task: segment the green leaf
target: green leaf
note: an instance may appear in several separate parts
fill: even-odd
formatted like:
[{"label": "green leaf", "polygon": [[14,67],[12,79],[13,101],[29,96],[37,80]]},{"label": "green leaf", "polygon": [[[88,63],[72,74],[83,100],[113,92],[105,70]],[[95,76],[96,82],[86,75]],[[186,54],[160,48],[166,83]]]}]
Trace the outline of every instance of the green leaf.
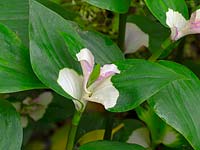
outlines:
[{"label": "green leaf", "polygon": [[87,86],[88,88],[93,82],[94,84],[94,80],[95,82],[98,78],[100,74],[100,67],[101,67],[98,63],[94,68],[90,76],[88,81]]},{"label": "green leaf", "polygon": [[168,29],[164,27],[159,23],[151,20],[147,17],[143,16],[132,15],[127,18],[127,22],[132,23],[138,26],[144,33],[148,34],[149,38],[149,49],[152,53],[156,51],[156,50],[160,50],[162,49],[162,45],[163,43],[170,35],[169,29]]},{"label": "green leaf", "polygon": [[0,149],[3,150],[20,150],[21,148],[23,133],[21,124],[19,115],[18,114],[12,105],[8,102],[4,100],[0,99],[0,136]]},{"label": "green leaf", "polygon": [[24,44],[26,44],[27,47],[28,45],[28,15],[29,7],[28,9],[29,1],[30,0],[5,0],[7,1],[2,0],[1,2],[0,0],[0,11],[1,9],[0,18],[0,23],[2,23],[9,27],[10,28],[14,31],[15,31],[17,35],[21,38]]},{"label": "green leaf", "polygon": [[114,86],[119,90],[120,94],[117,103],[116,107],[109,109],[112,111],[124,111],[135,108],[140,104],[146,100],[147,100],[158,116],[184,136],[189,142],[195,150],[200,150],[200,130],[199,126],[200,106],[200,80],[188,69],[182,65],[167,61],[160,61],[159,63],[155,63],[143,60],[127,60],[127,61],[119,63],[118,64],[119,69],[121,70],[121,74],[114,76],[112,79]]},{"label": "green leaf", "polygon": [[[119,60],[123,59],[123,56],[116,45],[112,41],[107,38],[103,38],[99,36],[92,32],[82,32],[78,26],[74,23],[66,20],[57,14],[41,4],[36,1],[32,0],[30,2],[30,45],[31,61],[33,69],[40,80],[46,85],[54,90],[58,93],[68,98],[72,98],[67,94],[63,90],[57,83],[58,74],[60,69],[62,69],[66,67],[75,69],[76,71],[80,73],[80,64],[76,61],[73,60],[68,50],[70,49],[70,52],[74,54],[73,57],[84,47],[82,46],[89,48],[95,56],[95,61],[100,64],[108,63]],[[70,41],[66,45],[62,36],[61,33],[68,33]],[[76,45],[71,47],[75,41]],[[70,46],[71,40],[72,44]],[[85,43],[80,43],[83,41]]]},{"label": "green leaf", "polygon": [[114,141],[127,142],[133,131],[139,128],[144,127],[144,126],[143,122],[139,121],[140,120],[130,119],[126,119],[121,122],[124,126],[123,128],[119,130],[115,135],[114,133],[113,139]]},{"label": "green leaf", "polygon": [[69,20],[73,20],[80,15],[78,14],[80,13],[78,13],[74,11],[74,12],[70,10],[64,8],[58,4],[54,3],[56,2],[52,2],[49,0],[36,0],[39,2],[50,9],[54,11],[60,15],[64,18]]},{"label": "green leaf", "polygon": [[95,141],[97,142],[92,142],[84,145],[80,147],[80,150],[103,150],[101,149],[106,150],[144,150],[146,149],[138,145],[134,144],[123,143],[110,141]]},{"label": "green leaf", "polygon": [[153,14],[163,25],[167,27],[166,22],[166,13],[170,7],[172,9],[175,11],[179,11],[177,12],[181,13],[187,20],[189,16],[188,11],[188,10],[185,0],[145,0],[145,2],[147,6]]},{"label": "green leaf", "polygon": [[29,53],[28,49],[24,46],[23,45],[20,40],[13,32],[3,25],[0,24],[0,76],[0,93],[4,93],[15,92],[25,90],[35,89],[40,88],[44,88],[44,87],[37,78],[32,70],[30,62]]},{"label": "green leaf", "polygon": [[87,2],[91,4],[100,8],[105,9],[119,13],[124,13],[128,12],[128,10],[130,6],[131,0],[100,0],[102,1],[98,0],[84,0]]},{"label": "green leaf", "polygon": [[75,69],[80,71],[79,64],[72,59],[63,40],[62,36],[60,36],[60,32],[63,31],[69,32],[73,34],[73,22],[68,22],[63,18],[52,11],[38,2],[34,0],[30,0],[30,49],[31,61],[33,69],[36,74],[41,81],[46,85],[54,90],[58,93],[68,98],[70,98],[57,83],[58,74],[60,69],[62,69],[66,67]]},{"label": "green leaf", "polygon": [[162,61],[159,63],[166,67],[169,67],[175,71],[182,71],[182,75],[183,74],[189,78],[188,80],[178,80],[168,85],[164,88],[162,89],[156,94],[149,99],[149,103],[154,109],[158,116],[162,118],[163,120],[174,128],[184,136],[189,142],[193,147],[196,150],[200,150],[200,129],[199,125],[200,119],[199,121],[200,109],[199,111],[200,105],[199,101],[200,95],[200,82],[191,71],[187,70],[180,65],[174,65],[174,63]]},{"label": "green leaf", "polygon": [[116,64],[121,72],[119,75],[116,75],[112,77],[112,81],[114,85],[119,91],[120,95],[117,101],[117,102],[116,106],[110,109],[110,111],[119,111],[119,112],[133,109],[140,105],[143,102],[155,94],[161,89],[170,83],[175,81],[178,80],[183,80],[187,79],[185,76],[179,73],[175,72],[171,69],[163,66],[159,64],[144,60],[136,59],[131,59],[133,60],[129,60],[118,62]]},{"label": "green leaf", "polygon": [[171,147],[179,147],[185,144],[186,143],[184,138],[183,138],[181,134],[176,131],[168,125],[161,119],[155,114],[154,110],[145,103],[145,104],[136,108],[136,111],[138,116],[141,120],[145,122],[145,123],[148,127],[151,133],[151,139],[152,143],[156,143],[157,145],[163,143],[161,144],[167,145]]},{"label": "green leaf", "polygon": [[106,63],[110,63],[124,59],[123,55],[121,51],[117,45],[110,39],[106,36],[100,33],[91,31],[83,31],[77,27],[76,32],[77,35],[73,34],[70,35],[68,31],[68,33],[62,33],[62,37],[63,36],[66,43],[69,51],[74,59],[76,59],[76,54],[79,53],[82,48],[87,48],[92,51],[93,54],[95,58],[95,62],[102,65]]},{"label": "green leaf", "polygon": [[103,150],[101,149],[108,150],[123,150],[121,149],[130,150],[144,150],[146,149],[141,146],[134,144],[122,143],[118,142],[106,141],[95,141],[97,142],[92,142],[84,145],[80,147],[80,150]]},{"label": "green leaf", "polygon": [[66,120],[66,118],[67,118],[73,115],[75,110],[74,106],[72,101],[66,101],[66,98],[59,95],[55,93],[53,93],[53,97],[54,96],[52,101],[46,110],[46,112],[43,117],[40,121],[40,122],[45,123],[49,123],[58,122]]}]

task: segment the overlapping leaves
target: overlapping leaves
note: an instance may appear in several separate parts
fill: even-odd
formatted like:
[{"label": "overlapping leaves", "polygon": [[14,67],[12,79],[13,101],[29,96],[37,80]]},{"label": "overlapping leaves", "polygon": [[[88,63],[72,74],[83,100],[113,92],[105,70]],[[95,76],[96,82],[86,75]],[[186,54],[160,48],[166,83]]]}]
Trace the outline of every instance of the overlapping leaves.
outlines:
[{"label": "overlapping leaves", "polygon": [[148,100],[148,102],[153,108],[159,117],[160,117],[171,126],[181,133],[190,143],[194,148],[198,150],[200,146],[200,134],[199,121],[200,109],[199,111],[200,103],[200,82],[198,78],[188,69],[181,65],[172,62],[166,61],[161,61],[158,63],[153,63],[148,61],[142,60],[128,60],[120,63],[118,65],[122,72],[120,75],[116,75],[112,80],[115,86],[119,89],[120,95],[116,107],[112,108],[111,111],[123,111],[135,108],[140,104],[146,100]]},{"label": "overlapping leaves", "polygon": [[24,46],[18,37],[9,29],[3,25],[0,24],[0,76],[0,93],[4,93],[15,92],[25,90],[41,88],[44,88],[44,86],[37,78],[34,74],[30,63],[29,53],[28,49]]},{"label": "overlapping leaves", "polygon": [[[100,34],[93,32],[82,31],[78,26],[78,25],[73,22],[66,20],[57,14],[41,4],[35,0],[31,0],[30,3],[30,46],[31,60],[33,68],[39,79],[46,85],[65,97],[69,97],[61,88],[57,83],[57,81],[59,70],[65,68],[65,67],[74,69],[80,73],[80,66],[77,62],[73,60],[72,56],[75,57],[75,54],[79,52],[81,48],[87,47],[91,50],[95,57],[97,63],[101,64],[110,63],[113,61],[122,60],[123,56],[118,47],[109,39],[105,37]],[[65,43],[62,34],[65,35]]]}]

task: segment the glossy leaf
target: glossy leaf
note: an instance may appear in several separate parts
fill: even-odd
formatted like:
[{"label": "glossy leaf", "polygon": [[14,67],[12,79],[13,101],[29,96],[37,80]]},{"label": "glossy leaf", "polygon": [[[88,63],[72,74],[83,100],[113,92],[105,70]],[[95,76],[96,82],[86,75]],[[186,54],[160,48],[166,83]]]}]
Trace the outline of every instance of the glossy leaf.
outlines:
[{"label": "glossy leaf", "polygon": [[12,105],[8,102],[4,100],[0,99],[0,136],[0,149],[3,150],[19,150],[21,149],[22,139],[23,136],[21,123],[20,118],[18,114]]},{"label": "glossy leaf", "polygon": [[128,10],[130,6],[131,0],[84,0],[87,2],[95,6],[99,7],[103,9],[105,9],[119,13],[124,13],[128,12]]},{"label": "glossy leaf", "polygon": [[61,6],[62,5],[57,4],[54,2],[47,0],[36,0],[48,8],[54,11],[60,15],[64,18],[69,20],[73,20],[80,15],[79,14],[79,13],[71,11],[71,10],[66,9]]},{"label": "glossy leaf", "polygon": [[[102,64],[123,59],[123,55],[119,50],[116,45],[114,45],[112,41],[102,37],[97,35],[93,32],[82,32],[78,26],[78,25],[70,21],[68,21],[49,9],[38,2],[33,0],[31,0],[30,3],[30,46],[31,60],[33,68],[39,79],[46,85],[65,97],[70,98],[57,83],[58,74],[60,69],[62,69],[66,67],[74,69],[80,73],[80,63],[71,59],[84,47],[90,48],[95,57],[96,62]],[[68,40],[66,46],[64,39],[61,34],[66,32]],[[69,47],[72,57],[68,51]],[[74,41],[77,44],[72,45]]]},{"label": "glossy leaf", "polygon": [[196,150],[199,150],[200,144],[200,136],[199,119],[200,111],[199,109],[200,105],[199,100],[200,86],[200,82],[198,78],[188,69],[181,65],[172,62],[166,61],[161,61],[158,63],[153,63],[148,61],[140,60],[127,60],[127,61],[117,64],[121,71],[121,74],[114,76],[112,79],[115,87],[119,90],[120,94],[116,107],[109,110],[114,111],[123,111],[131,109],[136,107],[144,101],[149,99],[149,103],[153,108],[158,116],[164,120],[168,124],[182,134]]},{"label": "glossy leaf", "polygon": [[188,11],[188,10],[185,0],[145,0],[145,2],[147,6],[153,14],[163,25],[167,27],[166,22],[166,13],[170,7],[172,9],[175,11],[179,11],[177,12],[181,13],[187,20],[189,16]]},{"label": "glossy leaf", "polygon": [[102,65],[106,63],[110,63],[124,59],[123,55],[121,52],[121,51],[117,45],[110,39],[106,36],[97,32],[89,31],[83,31],[77,28],[76,33],[78,33],[77,36],[71,35],[68,33],[62,33],[63,36],[71,54],[74,58],[75,60],[76,58],[76,54],[80,52],[80,49],[87,47],[93,54],[95,58],[95,62]]},{"label": "glossy leaf", "polygon": [[112,81],[114,85],[119,91],[120,95],[117,101],[117,102],[116,106],[110,109],[110,111],[125,111],[130,110],[136,108],[136,107],[156,93],[168,84],[177,80],[183,80],[187,79],[186,77],[179,73],[175,72],[169,68],[163,66],[159,64],[144,60],[137,59],[134,59],[130,60],[123,61],[116,63],[116,64],[121,72],[119,75],[116,75],[112,77]]},{"label": "glossy leaf", "polygon": [[0,23],[2,23],[9,27],[10,28],[14,31],[16,32],[16,33],[22,40],[25,45],[28,46],[28,15],[29,7],[28,9],[29,0],[5,0],[7,1],[2,0],[1,2],[0,0],[0,11],[1,9],[0,18]]},{"label": "glossy leaf", "polygon": [[0,76],[0,93],[5,93],[14,92],[33,89],[42,88],[44,88],[44,86],[37,78],[32,70],[30,62],[29,53],[28,49],[23,45],[18,37],[9,29],[3,25],[0,24]]},{"label": "glossy leaf", "polygon": [[80,150],[103,150],[101,149],[106,150],[144,150],[146,149],[138,145],[134,144],[130,144],[117,142],[105,141],[95,141],[97,142],[92,142],[84,145],[80,147]]},{"label": "glossy leaf", "polygon": [[41,81],[47,86],[52,88],[58,93],[69,98],[70,98],[62,89],[57,83],[58,74],[60,69],[62,69],[66,67],[71,68],[79,68],[78,65],[80,65],[73,60],[68,52],[67,48],[61,36],[60,37],[60,32],[63,31],[69,32],[73,34],[73,23],[65,21],[65,19],[55,13],[35,0],[30,0],[30,47],[31,61],[33,69],[36,74]]},{"label": "glossy leaf", "polygon": [[199,101],[200,95],[200,83],[199,79],[197,79],[193,73],[186,69],[179,65],[174,65],[174,63],[162,61],[159,63],[166,67],[170,67],[172,69],[177,72],[178,71],[186,76],[187,76],[188,80],[178,80],[168,85],[156,94],[150,98],[149,103],[154,109],[158,116],[161,118],[170,125],[183,135],[189,142],[193,147],[195,150],[199,150],[200,148],[200,131],[199,124],[200,120],[199,119],[200,111],[199,109],[200,105]]},{"label": "glossy leaf", "polygon": [[170,33],[168,29],[164,27],[159,23],[151,20],[147,17],[143,16],[132,15],[127,18],[127,22],[128,22],[132,23],[138,26],[144,33],[148,34],[149,38],[149,47],[148,47],[151,52],[155,52],[156,50],[160,50],[162,49],[162,45],[165,40],[170,36]]}]

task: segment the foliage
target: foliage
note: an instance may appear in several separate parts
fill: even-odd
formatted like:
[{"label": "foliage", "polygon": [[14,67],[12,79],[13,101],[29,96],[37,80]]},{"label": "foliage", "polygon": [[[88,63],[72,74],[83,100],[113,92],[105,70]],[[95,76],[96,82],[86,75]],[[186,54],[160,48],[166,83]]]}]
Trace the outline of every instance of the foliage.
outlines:
[{"label": "foliage", "polygon": [[[200,33],[200,15],[199,2],[195,0],[143,0],[50,0],[9,0],[0,2],[0,117],[1,121],[0,128],[0,149],[16,150],[20,149],[31,150],[36,144],[38,148],[57,150],[66,149],[70,150],[74,148],[82,150],[116,149],[132,149],[136,150],[153,149],[189,149],[200,150],[200,109],[200,95],[199,48],[199,35],[192,35]],[[65,72],[60,80],[60,75],[63,68]],[[72,94],[80,94],[79,99]],[[80,53],[86,49],[88,53]]]}]

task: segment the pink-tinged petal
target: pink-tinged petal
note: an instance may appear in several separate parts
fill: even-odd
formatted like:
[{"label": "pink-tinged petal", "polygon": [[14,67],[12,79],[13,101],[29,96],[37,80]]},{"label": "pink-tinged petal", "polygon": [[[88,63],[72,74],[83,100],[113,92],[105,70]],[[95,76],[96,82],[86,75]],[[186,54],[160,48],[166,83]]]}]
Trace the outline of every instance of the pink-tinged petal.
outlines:
[{"label": "pink-tinged petal", "polygon": [[177,40],[184,36],[184,35],[188,34],[187,32],[189,25],[188,21],[184,18],[182,14],[178,12],[171,9],[168,9],[168,12],[166,12],[166,24],[170,27],[171,31],[171,39],[173,40]]},{"label": "pink-tinged petal", "polygon": [[139,49],[144,46],[147,47],[149,46],[149,35],[143,32],[136,24],[130,23],[126,23],[126,27],[125,40],[125,54],[137,52],[136,51]]},{"label": "pink-tinged petal", "polygon": [[42,93],[35,99],[32,101],[38,104],[42,105],[46,107],[47,106],[52,102],[53,98],[53,94],[50,92],[44,92]]},{"label": "pink-tinged petal", "polygon": [[91,73],[92,73],[94,65],[94,57],[92,53],[91,53],[89,49],[85,48],[84,49],[80,49],[82,50],[77,54],[76,55],[76,56],[78,60],[79,61],[80,61],[83,73],[84,79],[83,83],[84,89],[85,91],[89,93],[87,90],[87,83],[89,79]]},{"label": "pink-tinged petal", "polygon": [[119,74],[120,72],[120,70],[118,70],[117,66],[113,64],[108,64],[104,65],[102,68],[101,66],[100,75],[98,79],[98,80],[102,80],[111,76],[115,74]]},{"label": "pink-tinged petal", "polygon": [[59,71],[59,75],[57,81],[57,82],[62,88],[65,92],[75,99],[80,100],[82,95],[83,88],[81,87],[83,87],[82,82],[83,84],[83,80],[82,76],[78,75],[74,70],[67,68],[65,68]]},{"label": "pink-tinged petal", "polygon": [[189,19],[191,31],[190,34],[193,34],[200,33],[200,9],[196,10],[196,11],[192,13],[190,20]]},{"label": "pink-tinged petal", "polygon": [[89,88],[92,92],[92,95],[88,96],[89,97],[84,97],[84,99],[89,101],[99,103],[103,105],[106,109],[114,107],[116,105],[118,97],[119,97],[119,93],[118,91],[113,85],[111,81],[111,77],[110,77],[108,78],[107,78],[101,81],[98,81],[92,84]]}]

